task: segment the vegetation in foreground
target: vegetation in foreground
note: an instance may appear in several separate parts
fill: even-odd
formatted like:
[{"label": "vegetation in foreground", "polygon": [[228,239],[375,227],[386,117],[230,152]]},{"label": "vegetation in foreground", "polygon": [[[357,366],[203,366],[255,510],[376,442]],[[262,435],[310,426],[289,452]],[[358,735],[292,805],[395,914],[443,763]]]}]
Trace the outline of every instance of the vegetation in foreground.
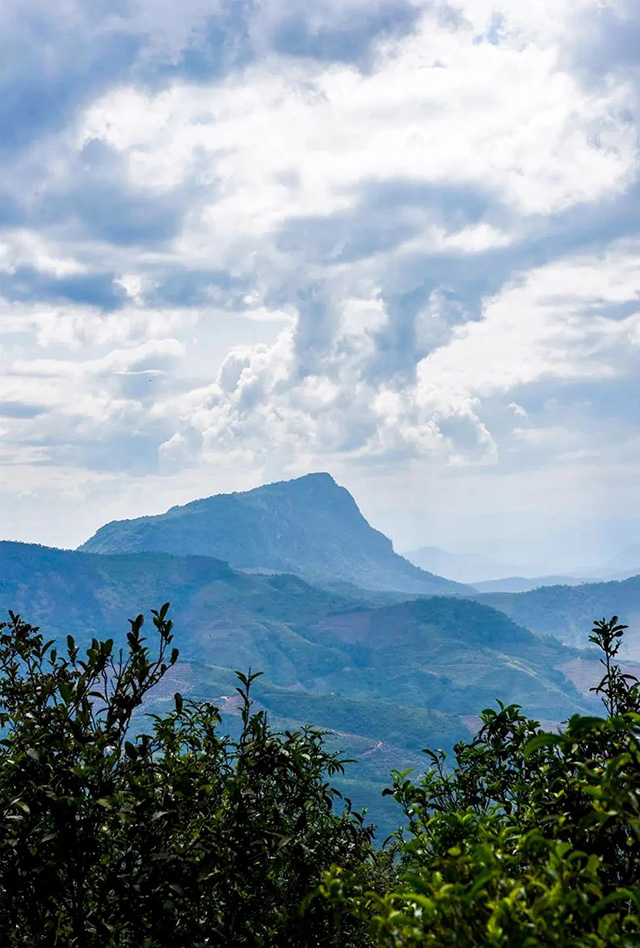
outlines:
[{"label": "vegetation in foreground", "polygon": [[485,711],[476,739],[456,746],[451,767],[439,752],[426,751],[430,769],[420,779],[396,772],[388,792],[399,802],[405,825],[382,849],[374,848],[371,829],[331,785],[347,763],[327,749],[317,729],[276,733],[251,703],[252,675],[238,675],[242,728],[237,740],[225,735],[215,706],[176,697],[169,712],[150,716],[147,731],[141,733],[139,713],[144,699],[177,659],[167,605],[152,615],[159,644],[153,656],[142,634],[142,616],[132,622],[125,652],[95,639],[84,656],[71,638],[63,651],[16,615],[0,629],[0,943],[9,946],[79,946],[109,948],[200,945],[309,946],[594,946],[640,944],[640,694],[637,680],[622,674],[615,661],[624,628],[614,619],[597,623],[590,640],[602,648],[604,675],[598,689],[606,710],[605,718],[573,716],[561,734],[545,733],[513,705]]},{"label": "vegetation in foreground", "polygon": [[373,942],[385,946],[449,945],[464,946],[579,946],[634,945],[640,943],[640,748],[640,696],[637,679],[623,674],[615,662],[624,628],[615,618],[596,623],[590,640],[602,649],[605,674],[597,688],[606,709],[606,718],[573,716],[562,733],[545,733],[513,705],[483,712],[481,729],[474,742],[457,744],[453,770],[445,771],[443,755],[427,751],[432,766],[418,782],[396,772],[390,791],[402,806],[407,826],[399,832],[398,876],[387,893],[367,890],[350,870],[336,867],[324,876],[320,892],[342,915],[368,921]]}]

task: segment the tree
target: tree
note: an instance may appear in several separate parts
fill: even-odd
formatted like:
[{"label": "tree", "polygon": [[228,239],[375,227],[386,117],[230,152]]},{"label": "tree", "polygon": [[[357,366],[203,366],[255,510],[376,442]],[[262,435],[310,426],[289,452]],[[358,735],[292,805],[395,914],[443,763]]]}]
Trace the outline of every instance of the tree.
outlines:
[{"label": "tree", "polygon": [[400,855],[398,884],[389,893],[368,890],[348,868],[336,868],[326,874],[317,892],[346,916],[369,921],[372,938],[382,946],[452,945],[461,946],[595,946],[640,944],[640,709],[638,680],[622,673],[614,661],[624,629],[615,617],[596,623],[590,640],[602,649],[605,674],[595,691],[602,696],[607,714],[605,718],[573,716],[560,733],[545,732],[514,705],[483,711],[481,729],[473,741],[455,746],[453,767],[448,769],[444,754],[426,750],[431,766],[420,780],[413,781],[408,773],[394,773],[390,792],[401,805],[407,825],[397,836]]},{"label": "tree", "polygon": [[144,731],[141,716],[144,700],[178,658],[167,603],[152,615],[158,644],[153,656],[142,633],[143,616],[132,621],[124,650],[115,649],[113,640],[93,641],[84,656],[70,637],[63,651],[15,614],[0,628],[0,943],[4,946],[68,946],[108,948],[205,945],[306,946],[359,945],[365,937],[360,920],[351,918],[340,932],[334,929],[330,907],[315,900],[303,918],[300,908],[305,896],[318,884],[322,870],[337,862],[362,875],[373,862],[372,831],[331,786],[331,778],[344,770],[344,760],[324,748],[322,733],[312,728],[280,734],[272,730],[263,712],[253,710],[250,691],[255,675],[240,675],[241,736],[233,742],[221,729],[219,711],[211,703],[187,701],[176,693],[171,711],[154,717]]}]

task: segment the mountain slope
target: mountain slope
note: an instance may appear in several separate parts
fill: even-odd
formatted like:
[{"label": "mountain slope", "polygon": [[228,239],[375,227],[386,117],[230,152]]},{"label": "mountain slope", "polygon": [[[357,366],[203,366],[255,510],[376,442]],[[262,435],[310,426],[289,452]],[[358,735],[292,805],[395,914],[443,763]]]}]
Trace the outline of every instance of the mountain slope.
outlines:
[{"label": "mountain slope", "polygon": [[85,642],[95,635],[123,640],[128,618],[170,599],[176,626],[176,642],[185,658],[218,669],[259,668],[270,686],[363,699],[387,700],[442,710],[450,714],[473,714],[498,697],[520,702],[547,717],[568,712],[578,699],[572,688],[552,668],[576,654],[551,639],[539,638],[487,605],[455,597],[424,598],[385,606],[370,606],[312,586],[292,575],[248,575],[210,557],[183,557],[157,553],[97,555],[2,541],[0,545],[0,609],[18,611],[56,637],[70,633]]},{"label": "mountain slope", "polygon": [[395,818],[393,805],[381,805],[380,794],[392,768],[422,767],[422,746],[449,748],[468,733],[468,722],[497,698],[518,702],[535,714],[556,720],[586,706],[583,698],[553,666],[573,662],[577,653],[551,640],[540,639],[486,605],[456,597],[440,597],[376,606],[379,595],[353,590],[356,599],[314,587],[293,575],[249,575],[213,558],[152,553],[100,555],[0,541],[0,616],[10,608],[60,640],[70,632],[82,647],[94,637],[113,637],[117,646],[124,644],[128,618],[170,600],[180,660],[154,694],[151,710],[171,708],[173,691],[219,703],[233,727],[234,669],[264,671],[255,688],[255,696],[279,728],[311,722],[337,732],[333,742],[356,760],[343,787],[359,805],[367,805],[388,832]]},{"label": "mountain slope", "polygon": [[538,638],[487,605],[449,595],[379,606],[380,594],[351,589],[352,597],[314,587],[293,575],[249,575],[208,556],[173,556],[165,553],[91,554],[3,541],[0,545],[0,615],[10,609],[62,640],[70,632],[83,647],[94,637],[113,637],[117,646],[124,645],[128,619],[170,600],[180,660],[155,692],[149,710],[170,709],[176,689],[189,697],[212,700],[223,708],[225,727],[234,728],[234,669],[264,671],[253,692],[260,706],[267,709],[276,727],[287,728],[310,722],[336,732],[332,742],[356,761],[341,787],[361,806],[366,805],[386,834],[397,817],[393,805],[379,797],[391,770],[423,767],[422,746],[450,748],[465,736],[481,709],[500,699],[521,704],[532,713],[555,722],[589,706],[556,666],[575,664],[577,653],[550,639]]},{"label": "mountain slope", "polygon": [[517,625],[504,615],[481,604],[451,597],[436,597],[406,602],[397,605],[335,613],[319,620],[310,630],[309,636],[341,651],[349,657],[348,666],[315,681],[316,689],[344,693],[347,687],[351,694],[362,697],[372,693],[383,699],[424,705],[450,713],[472,714],[499,699],[523,704],[530,713],[558,719],[571,713],[582,703],[578,694],[554,667],[571,659],[576,653],[560,646],[552,638],[542,638]]},{"label": "mountain slope", "polygon": [[640,658],[640,575],[625,580],[602,583],[589,583],[576,586],[557,586],[543,587],[524,593],[495,593],[478,595],[477,599],[505,613],[515,621],[537,632],[552,635],[561,641],[573,645],[584,645],[586,632],[596,618],[609,617],[614,614],[631,627],[625,635],[626,655]]},{"label": "mountain slope", "polygon": [[124,641],[128,618],[170,599],[177,625],[176,644],[186,656],[232,668],[260,667],[276,683],[286,685],[299,682],[302,673],[310,674],[341,663],[342,657],[333,658],[330,649],[308,641],[296,633],[294,629],[336,610],[350,607],[350,601],[316,588],[293,576],[251,576],[234,570],[225,563],[209,557],[182,557],[153,553],[103,556],[0,541],[0,610],[19,612],[32,623],[41,625],[53,636],[75,635],[81,642],[95,636]]},{"label": "mountain slope", "polygon": [[349,492],[336,484],[329,474],[311,474],[294,480],[267,485],[247,492],[218,495],[173,508],[161,515],[108,523],[79,549],[88,552],[107,554],[149,551],[186,555],[205,555],[225,560],[235,568],[295,573],[314,583],[347,582],[366,589],[387,589],[420,594],[465,594],[466,587],[422,570],[394,552],[390,540],[367,523]]}]

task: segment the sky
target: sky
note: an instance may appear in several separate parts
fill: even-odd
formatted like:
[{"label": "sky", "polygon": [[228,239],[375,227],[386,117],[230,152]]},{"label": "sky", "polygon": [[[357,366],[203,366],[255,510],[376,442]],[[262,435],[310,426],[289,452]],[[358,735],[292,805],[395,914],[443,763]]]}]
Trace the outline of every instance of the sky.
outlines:
[{"label": "sky", "polygon": [[640,537],[640,183],[638,178],[640,11],[635,0],[204,0],[3,0],[0,11],[0,537],[73,548],[108,520],[154,513],[198,497],[325,470],[352,491],[366,517],[404,550],[427,545],[483,552],[550,570],[598,563]]}]

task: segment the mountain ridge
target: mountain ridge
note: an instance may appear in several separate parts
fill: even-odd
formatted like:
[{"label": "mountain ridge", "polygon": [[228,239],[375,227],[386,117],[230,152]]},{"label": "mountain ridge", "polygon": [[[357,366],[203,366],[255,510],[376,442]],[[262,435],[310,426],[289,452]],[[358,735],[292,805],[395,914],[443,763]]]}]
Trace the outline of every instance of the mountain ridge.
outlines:
[{"label": "mountain ridge", "polygon": [[348,582],[364,589],[387,590],[421,594],[469,594],[466,586],[422,570],[395,552],[391,540],[367,522],[349,491],[336,483],[330,474],[323,472],[257,487],[249,491],[219,494],[174,506],[164,513],[140,518],[110,521],[79,547],[78,551],[113,555],[119,552],[167,552],[182,555],[208,555],[227,562],[234,568],[256,571],[261,569],[295,573],[313,584]]},{"label": "mountain ridge", "polygon": [[625,579],[569,585],[544,586],[525,592],[512,592],[478,593],[475,597],[477,601],[490,605],[538,634],[552,635],[559,640],[570,645],[584,643],[585,630],[589,629],[594,619],[617,614],[622,622],[630,626],[625,635],[623,650],[627,656],[640,659],[640,574]]},{"label": "mountain ridge", "polygon": [[[273,686],[349,695],[360,700],[374,698],[453,711],[454,706],[468,714],[477,709],[474,702],[492,700],[485,688],[494,689],[499,668],[504,676],[527,665],[556,693],[558,676],[548,674],[549,666],[577,654],[549,638],[541,639],[488,604],[460,597],[423,597],[388,605],[367,604],[312,586],[294,575],[251,576],[210,557],[148,552],[107,556],[0,540],[0,609],[21,613],[29,621],[42,626],[55,638],[71,633],[87,644],[94,637],[113,636],[117,646],[124,641],[128,618],[170,599],[176,626],[176,642],[187,660],[224,668],[261,667]],[[474,687],[481,663],[485,683],[479,691]],[[455,702],[447,688],[458,692]],[[459,676],[462,691],[453,683]],[[563,702],[571,701],[565,688]]]}]

